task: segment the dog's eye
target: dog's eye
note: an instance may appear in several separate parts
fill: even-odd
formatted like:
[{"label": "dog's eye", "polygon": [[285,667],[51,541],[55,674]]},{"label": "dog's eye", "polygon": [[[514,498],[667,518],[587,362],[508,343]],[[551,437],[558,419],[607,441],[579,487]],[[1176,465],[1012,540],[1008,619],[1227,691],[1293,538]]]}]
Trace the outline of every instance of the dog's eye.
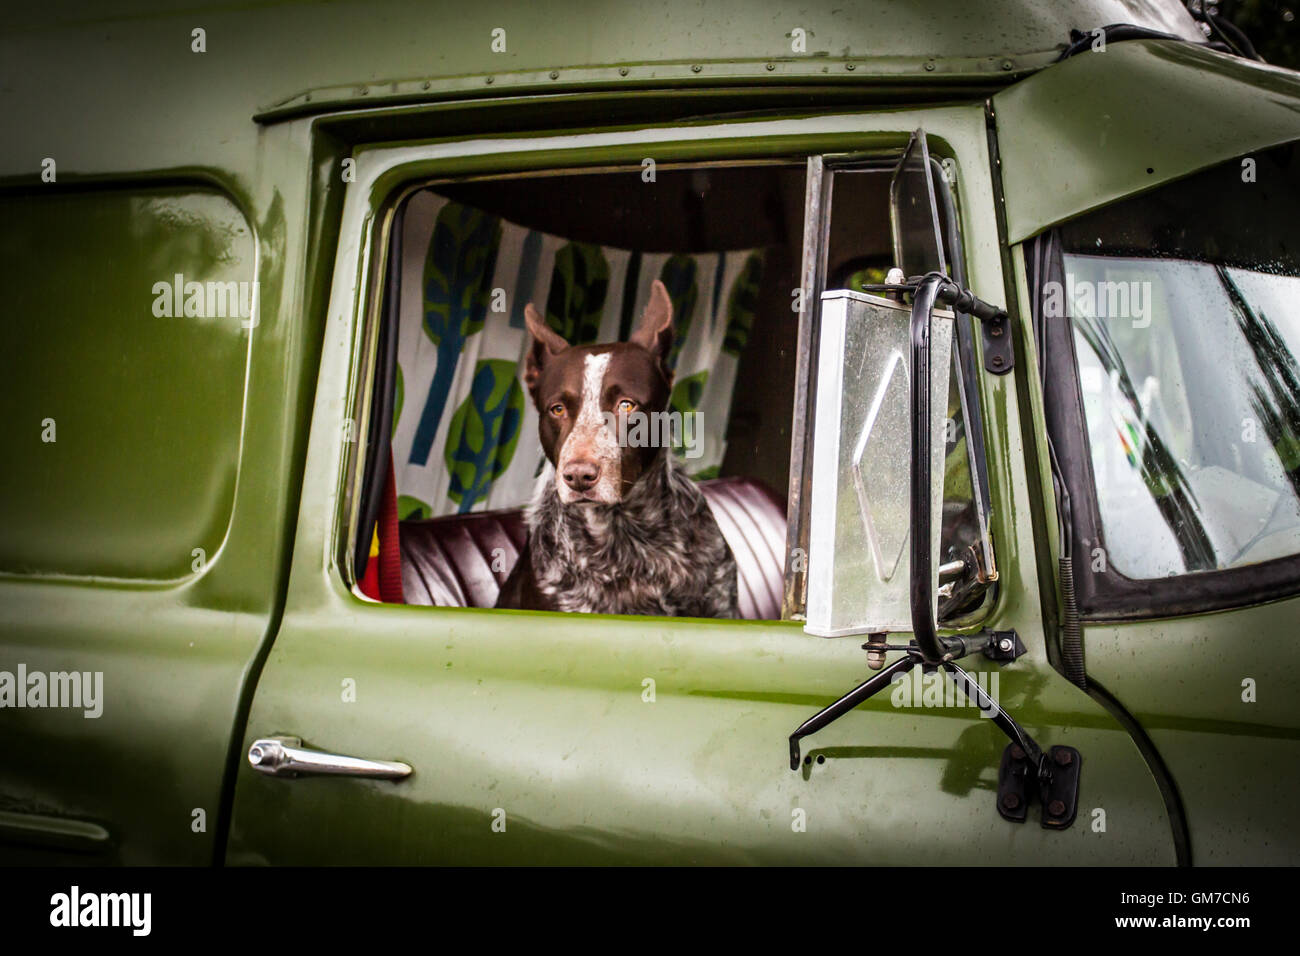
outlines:
[{"label": "dog's eye", "polygon": [[638,404],[635,401],[628,399],[623,399],[618,402],[617,408],[620,413],[629,413],[635,410]]},{"label": "dog's eye", "polygon": [[567,412],[566,406],[562,403],[556,403],[551,405],[549,409],[550,414],[555,417],[563,417]]}]

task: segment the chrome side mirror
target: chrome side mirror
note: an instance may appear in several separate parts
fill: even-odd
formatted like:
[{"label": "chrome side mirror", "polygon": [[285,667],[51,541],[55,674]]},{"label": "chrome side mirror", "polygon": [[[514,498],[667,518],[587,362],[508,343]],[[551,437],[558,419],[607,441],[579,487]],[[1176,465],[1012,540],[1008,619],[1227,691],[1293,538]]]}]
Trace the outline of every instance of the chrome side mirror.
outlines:
[{"label": "chrome side mirror", "polygon": [[[914,630],[912,580],[919,574],[933,635],[937,601],[939,540],[943,491],[944,427],[953,326],[953,313],[930,308],[914,322],[912,309],[898,302],[843,289],[823,294],[809,532],[809,568],[806,631],[819,637]],[[913,430],[922,423],[927,452],[913,465]],[[914,325],[921,335],[920,352],[916,349]],[[914,365],[919,353],[925,367]]]}]

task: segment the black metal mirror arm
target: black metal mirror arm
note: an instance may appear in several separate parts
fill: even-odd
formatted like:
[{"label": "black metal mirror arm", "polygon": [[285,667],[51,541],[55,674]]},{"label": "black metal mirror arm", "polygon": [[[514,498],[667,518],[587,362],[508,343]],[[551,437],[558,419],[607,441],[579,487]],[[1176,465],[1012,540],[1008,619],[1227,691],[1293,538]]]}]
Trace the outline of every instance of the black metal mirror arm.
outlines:
[{"label": "black metal mirror arm", "polygon": [[1044,765],[1043,752],[1034,739],[962,668],[953,662],[955,658],[989,650],[989,631],[979,635],[957,640],[937,665],[926,662],[915,642],[903,648],[868,644],[863,647],[878,647],[883,650],[903,650],[905,654],[836,701],[802,723],[789,737],[790,765],[792,770],[797,770],[801,759],[801,740],[819,731],[889,686],[896,674],[906,674],[919,665],[928,671],[938,667],[945,671],[949,677],[1008,738],[1012,743],[1020,746],[1032,766],[1042,769]]},{"label": "black metal mirror arm", "polygon": [[931,314],[946,278],[937,273],[930,273],[922,279],[914,294],[910,320],[911,364],[911,476],[910,493],[911,551],[910,594],[911,616],[915,640],[925,662],[935,664],[943,659],[946,650],[938,635],[932,610],[933,596],[931,541],[932,525],[931,502],[931,379],[929,334]]},{"label": "black metal mirror arm", "polygon": [[791,770],[797,770],[801,759],[800,741],[833,722],[890,685],[895,674],[909,672],[918,662],[918,658],[910,652],[886,667],[836,701],[801,724],[789,738]]},{"label": "black metal mirror arm", "polygon": [[939,272],[931,272],[916,279],[910,321],[911,361],[913,373],[911,380],[911,483],[910,487],[911,553],[910,597],[912,624],[916,642],[926,663],[935,664],[951,658],[956,648],[951,640],[939,637],[932,610],[934,596],[931,539],[933,517],[931,511],[932,476],[931,447],[931,357],[929,336],[931,315],[938,302],[986,321],[1006,321],[1006,312],[984,302]]}]

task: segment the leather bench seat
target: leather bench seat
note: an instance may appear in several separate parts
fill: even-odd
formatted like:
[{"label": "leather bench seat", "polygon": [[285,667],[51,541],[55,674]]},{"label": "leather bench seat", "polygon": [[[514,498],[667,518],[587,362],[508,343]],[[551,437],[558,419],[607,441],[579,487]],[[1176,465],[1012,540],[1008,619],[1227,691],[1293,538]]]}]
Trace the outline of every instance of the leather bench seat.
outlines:
[{"label": "leather bench seat", "polygon": [[[404,593],[407,604],[493,608],[502,584],[511,571],[526,540],[526,527],[522,508],[427,519],[408,520],[400,523],[400,544]],[[760,482],[742,478],[723,478],[698,483],[737,561],[739,616],[749,619],[780,619],[786,539],[786,503]],[[505,554],[499,571],[492,570],[492,555],[498,547]]]}]

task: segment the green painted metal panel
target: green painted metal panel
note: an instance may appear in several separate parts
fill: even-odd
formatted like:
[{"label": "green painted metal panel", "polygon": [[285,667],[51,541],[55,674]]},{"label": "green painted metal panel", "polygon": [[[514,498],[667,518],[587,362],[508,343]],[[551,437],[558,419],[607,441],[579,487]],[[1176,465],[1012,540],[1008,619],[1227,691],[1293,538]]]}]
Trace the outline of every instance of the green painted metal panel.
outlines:
[{"label": "green painted metal panel", "polygon": [[[804,743],[811,763],[792,773],[786,739],[794,727],[868,675],[858,641],[811,638],[799,625],[370,606],[312,581],[316,610],[287,618],[259,686],[243,748],[271,732],[304,733],[306,743],[329,752],[408,762],[416,772],[403,782],[329,778],[273,779],[241,765],[227,862],[234,864],[591,864],[595,863],[960,865],[1173,864],[1170,827],[1157,791],[1131,740],[1104,712],[1047,666],[1040,649],[998,675],[999,697],[1044,745],[1066,741],[1084,754],[1079,821],[1065,833],[1041,829],[1034,814],[1023,827],[1003,821],[995,809],[997,763],[1007,739],[974,709],[897,707],[903,695],[883,694]],[[355,702],[346,699],[348,679],[355,681]]]},{"label": "green painted metal panel", "polygon": [[[792,7],[774,0],[680,0],[636,6],[611,0],[584,0],[566,5],[563,16],[532,0],[487,4],[418,0],[316,0],[312,2],[219,2],[192,8],[156,0],[108,4],[83,0],[51,10],[39,7],[7,9],[0,44],[0,141],[31,145],[0,154],[0,177],[36,177],[41,157],[55,157],[67,177],[179,167],[248,171],[255,148],[253,115],[277,107],[308,109],[366,108],[386,102],[420,102],[543,91],[840,86],[874,97],[882,86],[909,86],[947,98],[971,84],[975,97],[1051,60],[1072,29],[1129,21],[1200,40],[1193,21],[1175,0],[910,0],[821,0]],[[505,49],[494,53],[492,30],[505,29]],[[806,30],[805,52],[796,52],[794,30]],[[205,30],[204,53],[194,52],[196,29]]]},{"label": "green painted metal panel", "polygon": [[1300,138],[1300,73],[1216,53],[1196,45],[1167,41],[1131,41],[1108,45],[1103,52],[1086,52],[1040,72],[993,96],[1005,193],[1008,241],[1018,242],[1078,214],[1235,157]]},{"label": "green painted metal panel", "polygon": [[1300,687],[1295,636],[1300,600],[1292,599],[1252,608],[1141,624],[1094,625],[1084,628],[1088,672],[1126,704],[1156,744],[1175,777],[1188,819],[1194,862],[1198,865],[1295,865],[1300,858],[1300,842],[1294,822],[1294,795],[1300,787]]},{"label": "green painted metal panel", "polygon": [[6,572],[175,580],[191,574],[219,549],[229,523],[239,465],[245,376],[257,294],[253,232],[233,202],[207,187],[30,193],[0,197],[0,284],[8,291],[6,348],[0,356],[0,441],[9,451],[7,467],[0,471],[0,568]]}]

